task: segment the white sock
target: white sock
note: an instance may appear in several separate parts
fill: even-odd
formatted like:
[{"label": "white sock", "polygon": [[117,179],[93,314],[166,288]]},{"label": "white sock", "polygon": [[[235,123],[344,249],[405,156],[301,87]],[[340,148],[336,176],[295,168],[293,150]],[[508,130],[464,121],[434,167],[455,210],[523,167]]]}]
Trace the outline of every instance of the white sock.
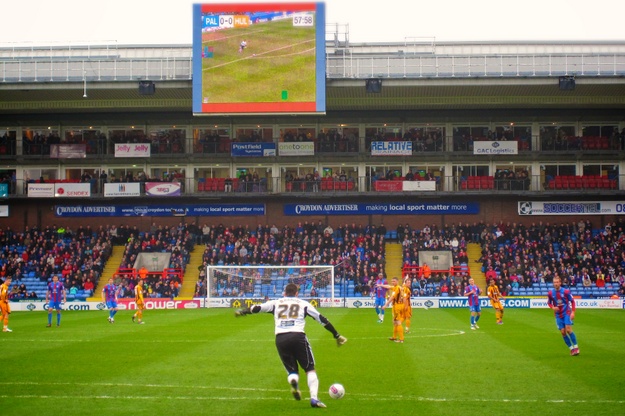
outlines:
[{"label": "white sock", "polygon": [[319,383],[317,375],[315,371],[312,371],[307,373],[307,381],[310,393],[311,400],[312,399],[317,400],[318,398],[318,391]]},{"label": "white sock", "polygon": [[292,384],[294,380],[296,385],[297,383],[298,385],[299,379],[298,374],[289,374],[287,378],[288,383],[291,384]]}]

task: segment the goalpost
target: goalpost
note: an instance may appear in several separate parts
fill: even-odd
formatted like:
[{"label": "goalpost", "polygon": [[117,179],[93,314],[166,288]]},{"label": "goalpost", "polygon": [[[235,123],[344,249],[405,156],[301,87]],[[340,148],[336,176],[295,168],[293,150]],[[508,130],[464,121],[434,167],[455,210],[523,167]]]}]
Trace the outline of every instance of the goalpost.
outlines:
[{"label": "goalpost", "polygon": [[238,266],[231,265],[227,266],[207,266],[207,307],[231,307],[233,302],[240,302],[248,299],[257,302],[282,297],[284,288],[289,283],[296,283],[299,287],[299,297],[309,299],[328,298],[334,306],[335,292],[335,277],[334,266],[325,265],[291,266]]}]

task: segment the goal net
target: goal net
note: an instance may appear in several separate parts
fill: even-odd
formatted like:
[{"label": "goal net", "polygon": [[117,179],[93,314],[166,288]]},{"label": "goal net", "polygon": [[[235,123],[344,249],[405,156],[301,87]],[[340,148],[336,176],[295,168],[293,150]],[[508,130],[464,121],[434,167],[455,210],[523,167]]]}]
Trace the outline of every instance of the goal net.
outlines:
[{"label": "goal net", "polygon": [[335,297],[334,282],[334,266],[313,266],[207,266],[207,306],[217,306],[230,307],[235,301],[237,305],[243,304],[246,299],[261,301],[282,297],[285,285],[292,283],[299,285],[299,298],[330,298],[333,302]]}]

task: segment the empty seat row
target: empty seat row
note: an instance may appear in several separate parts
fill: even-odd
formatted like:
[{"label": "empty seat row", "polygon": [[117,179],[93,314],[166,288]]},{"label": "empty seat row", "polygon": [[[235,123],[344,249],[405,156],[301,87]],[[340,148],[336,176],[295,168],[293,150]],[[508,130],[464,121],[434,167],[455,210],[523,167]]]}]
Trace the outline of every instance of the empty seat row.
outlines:
[{"label": "empty seat row", "polygon": [[555,190],[562,189],[617,189],[617,180],[608,178],[607,176],[593,175],[573,176],[575,175],[559,175],[557,176],[548,178],[547,184],[549,189]]},{"label": "empty seat row", "polygon": [[461,189],[494,189],[495,180],[493,176],[468,176],[461,181]]},{"label": "empty seat row", "polygon": [[[198,192],[226,192],[226,178],[202,178],[198,180]],[[232,187],[228,191],[238,190],[239,185],[239,178],[230,178]]]}]

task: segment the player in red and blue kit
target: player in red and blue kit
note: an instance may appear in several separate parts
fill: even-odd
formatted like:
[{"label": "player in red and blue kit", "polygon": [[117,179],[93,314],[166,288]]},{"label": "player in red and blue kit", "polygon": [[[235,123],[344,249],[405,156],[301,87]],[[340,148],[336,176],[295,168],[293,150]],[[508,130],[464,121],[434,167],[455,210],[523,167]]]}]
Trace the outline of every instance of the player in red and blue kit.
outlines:
[{"label": "player in red and blue kit", "polygon": [[385,311],[384,306],[386,302],[387,287],[388,285],[383,273],[379,273],[377,280],[376,278],[373,294],[375,299],[374,302],[375,309],[378,316],[378,323],[383,323]]},{"label": "player in red and blue kit", "polygon": [[476,285],[473,278],[469,278],[469,285],[466,286],[464,293],[468,298],[468,302],[469,308],[471,312],[471,330],[479,329],[477,322],[479,321],[481,314],[481,309],[479,296],[481,292],[480,288]]},{"label": "player in red and blue kit", "polygon": [[576,308],[574,299],[569,290],[561,287],[561,280],[559,276],[553,277],[553,284],[554,288],[548,292],[548,305],[554,312],[556,320],[556,324],[562,335],[564,341],[569,348],[572,356],[579,356],[579,348],[577,344],[576,336],[572,329],[573,321],[575,317],[575,310]]},{"label": "player in red and blue kit", "polygon": [[110,278],[107,285],[103,288],[102,293],[102,299],[106,306],[109,310],[109,315],[108,319],[109,323],[114,323],[114,317],[118,310],[117,305],[117,298],[119,289],[114,283],[113,278]]},{"label": "player in red and blue kit", "polygon": [[48,285],[46,296],[46,302],[48,305],[48,322],[47,327],[52,327],[52,320],[53,310],[56,310],[57,316],[57,327],[60,326],[61,316],[61,306],[62,302],[66,302],[66,292],[63,283],[60,282],[57,275],[54,275],[51,282]]}]

